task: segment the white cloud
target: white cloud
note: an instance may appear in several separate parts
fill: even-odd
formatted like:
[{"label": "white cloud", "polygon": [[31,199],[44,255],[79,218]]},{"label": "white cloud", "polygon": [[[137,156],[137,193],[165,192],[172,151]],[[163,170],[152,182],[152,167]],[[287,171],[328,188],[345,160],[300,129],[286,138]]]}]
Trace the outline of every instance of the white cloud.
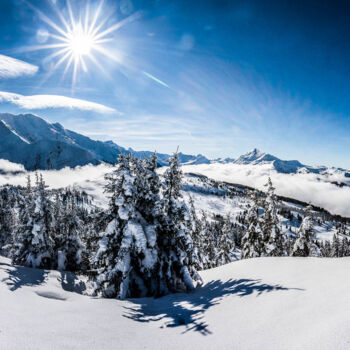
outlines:
[{"label": "white cloud", "polygon": [[[97,166],[92,165],[80,166],[73,168],[66,167],[60,170],[40,170],[44,178],[45,183],[52,189],[68,187],[73,186],[82,190],[85,190],[90,195],[94,197],[94,203],[104,208],[108,203],[108,199],[104,191],[105,180],[104,177],[105,174],[112,171],[113,167],[107,164],[101,164]],[[27,172],[22,165],[0,159],[0,186],[7,184],[26,186],[26,175],[30,175],[33,181],[35,177],[35,172]],[[1,171],[6,173],[2,175]],[[18,172],[17,174],[13,174],[13,172]]]},{"label": "white cloud", "polygon": [[[200,173],[219,181],[224,181],[241,184],[264,190],[268,176],[270,176],[276,189],[277,194],[311,203],[324,208],[332,213],[350,217],[350,209],[349,205],[350,191],[349,187],[338,187],[329,182],[319,180],[320,175],[314,174],[280,174],[273,170],[268,165],[264,166],[257,166],[230,164],[219,164],[202,165],[183,166],[184,172]],[[89,194],[93,196],[96,204],[100,206],[104,207],[109,203],[104,190],[105,183],[104,174],[112,171],[113,167],[107,164],[102,164],[97,166],[92,165],[80,166],[73,168],[66,168],[59,170],[48,170],[40,171],[43,175],[45,181],[50,188],[58,188],[72,186],[85,190]],[[23,166],[0,159],[0,170],[12,172],[19,171],[17,175],[11,174],[6,175],[0,174],[0,186],[7,184],[20,185],[25,186],[27,173],[34,178],[34,172],[25,172]],[[161,174],[166,168],[161,168],[159,170]],[[341,180],[335,176],[334,180]]]},{"label": "white cloud", "polygon": [[[0,172],[4,171],[5,172],[25,172],[25,169],[23,165],[15,163],[13,163],[9,161],[4,159],[0,159]],[[1,180],[0,182],[1,184]]]},{"label": "white cloud", "polygon": [[38,95],[26,96],[18,94],[0,91],[0,102],[6,102],[11,103],[20,107],[20,108],[30,110],[54,108],[66,108],[83,110],[88,111],[92,111],[102,113],[114,113],[118,112],[115,109],[96,103],[84,100],[57,95]]},{"label": "white cloud", "polygon": [[0,79],[15,78],[24,75],[34,75],[38,71],[38,67],[36,66],[17,59],[6,56],[0,54]]}]

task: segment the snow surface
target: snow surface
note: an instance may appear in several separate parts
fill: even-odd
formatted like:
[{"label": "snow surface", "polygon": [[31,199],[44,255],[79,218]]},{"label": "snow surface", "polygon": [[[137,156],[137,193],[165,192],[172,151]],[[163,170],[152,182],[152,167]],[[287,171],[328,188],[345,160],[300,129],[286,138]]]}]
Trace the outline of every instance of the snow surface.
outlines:
[{"label": "snow surface", "polygon": [[205,285],[193,293],[169,295],[158,299],[147,298],[122,301],[111,299],[98,299],[80,294],[83,282],[71,273],[33,269],[11,265],[8,259],[0,257],[0,302],[1,306],[0,321],[0,348],[8,350],[69,349],[194,349],[350,349],[349,323],[350,258],[327,259],[309,258],[259,258],[240,261],[202,272]]}]

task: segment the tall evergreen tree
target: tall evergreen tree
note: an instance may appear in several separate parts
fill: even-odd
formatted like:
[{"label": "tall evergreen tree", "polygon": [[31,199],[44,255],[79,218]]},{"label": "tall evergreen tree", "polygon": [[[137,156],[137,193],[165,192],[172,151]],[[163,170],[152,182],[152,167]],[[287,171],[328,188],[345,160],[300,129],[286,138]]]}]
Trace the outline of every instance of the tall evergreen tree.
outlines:
[{"label": "tall evergreen tree", "polygon": [[265,254],[264,250],[263,237],[263,233],[261,220],[258,214],[259,209],[258,204],[259,199],[256,191],[252,195],[252,204],[248,212],[247,221],[247,228],[246,232],[242,238],[242,250],[241,255],[242,259],[249,258],[259,257]]},{"label": "tall evergreen tree", "polygon": [[58,206],[58,217],[60,222],[59,229],[55,236],[55,267],[61,270],[78,271],[81,267],[82,259],[82,255],[85,248],[80,238],[80,234],[82,227],[82,223],[77,213],[77,209],[74,197],[70,197],[62,208],[61,210]]},{"label": "tall evergreen tree", "polygon": [[121,153],[115,170],[106,176],[107,183],[106,190],[110,195],[109,214],[109,222],[102,236],[97,254],[94,259],[94,264],[98,271],[98,275],[95,282],[95,292],[104,296],[121,298],[154,295],[156,291],[155,279],[152,273],[157,262],[156,233],[154,229],[141,214],[136,205],[139,201],[138,184],[143,180],[137,177],[138,172],[135,166],[136,160],[130,155],[126,156]]},{"label": "tall evergreen tree", "polygon": [[20,214],[20,221],[13,245],[11,255],[14,263],[31,267],[50,268],[52,259],[52,241],[49,234],[50,226],[50,205],[47,196],[45,183],[41,175],[36,174],[36,186],[33,192],[31,192],[30,179],[28,181],[25,202],[25,206]]},{"label": "tall evergreen tree", "polygon": [[220,266],[228,263],[232,261],[232,257],[231,255],[235,245],[233,234],[233,227],[229,214],[225,218],[217,239],[216,266]]},{"label": "tall evergreen tree", "polygon": [[312,213],[312,207],[310,204],[305,211],[305,216],[299,228],[298,232],[298,236],[295,242],[293,247],[292,256],[306,257],[309,256],[319,256],[320,254],[319,248],[315,245],[314,240],[314,231]]},{"label": "tall evergreen tree", "polygon": [[169,168],[165,171],[164,176],[165,183],[163,195],[163,206],[164,214],[162,217],[158,235],[158,240],[160,273],[162,277],[162,282],[160,285],[160,294],[181,290],[193,290],[198,283],[201,283],[201,279],[195,267],[196,264],[193,244],[188,227],[189,214],[187,207],[182,199],[182,173],[177,151],[169,160]]},{"label": "tall evergreen tree", "polygon": [[12,194],[6,186],[0,192],[0,248],[2,252],[6,254],[8,245],[10,245],[13,239],[13,232],[16,226],[16,212],[14,206],[16,201]]},{"label": "tall evergreen tree", "polygon": [[267,185],[267,190],[265,204],[265,210],[262,216],[262,227],[263,231],[264,241],[266,255],[271,256],[282,256],[284,253],[284,246],[285,240],[280,227],[279,220],[277,214],[277,198],[275,194],[275,189],[272,184],[271,178],[269,176]]}]

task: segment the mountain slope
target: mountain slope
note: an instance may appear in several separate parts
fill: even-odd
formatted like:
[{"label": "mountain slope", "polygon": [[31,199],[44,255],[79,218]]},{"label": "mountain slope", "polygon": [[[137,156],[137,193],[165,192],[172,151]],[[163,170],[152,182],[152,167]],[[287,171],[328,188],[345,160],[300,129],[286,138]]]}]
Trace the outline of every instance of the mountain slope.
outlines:
[{"label": "mountain slope", "polygon": [[[132,153],[136,156],[142,158],[148,156],[153,152],[138,152],[131,149],[127,150],[111,141],[106,142],[93,140],[81,134],[65,129],[60,123],[50,123],[39,117],[31,114],[26,114],[14,115],[7,113],[0,113],[0,154],[0,158],[24,165],[26,169],[30,170],[43,169],[60,169],[67,166],[72,167],[79,165],[94,164],[98,164],[102,162],[114,163],[121,152],[128,153]],[[179,154],[181,163],[192,164],[206,164],[210,163],[208,159],[201,155],[196,156]],[[159,165],[166,165],[170,155],[166,154],[159,154]]]},{"label": "mountain slope", "polygon": [[217,268],[201,272],[206,285],[192,293],[179,293],[155,299],[149,298],[120,301],[113,299],[97,299],[78,294],[84,289],[84,281],[70,272],[38,270],[11,265],[8,259],[0,257],[0,296],[1,304],[0,323],[1,327],[0,348],[9,350],[56,349],[111,349],[116,343],[120,349],[215,349],[319,349],[348,349],[350,338],[348,327],[350,320],[348,291],[350,287],[350,258],[327,259],[307,258],[263,258],[242,260]]}]

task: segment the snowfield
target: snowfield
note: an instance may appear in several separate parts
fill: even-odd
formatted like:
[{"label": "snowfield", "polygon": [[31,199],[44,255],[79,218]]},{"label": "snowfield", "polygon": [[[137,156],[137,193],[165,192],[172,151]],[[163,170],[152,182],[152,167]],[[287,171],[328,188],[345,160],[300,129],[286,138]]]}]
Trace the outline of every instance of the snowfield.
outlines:
[{"label": "snowfield", "polygon": [[147,298],[122,301],[111,299],[98,299],[81,294],[84,285],[74,274],[56,271],[49,271],[13,266],[8,259],[0,257],[0,301],[1,305],[0,322],[0,348],[8,350],[39,349],[194,349],[349,349],[350,345],[350,297],[350,258],[327,259],[309,258],[261,258],[238,261],[221,267],[201,272],[205,285],[191,294],[174,294],[157,299]]}]

